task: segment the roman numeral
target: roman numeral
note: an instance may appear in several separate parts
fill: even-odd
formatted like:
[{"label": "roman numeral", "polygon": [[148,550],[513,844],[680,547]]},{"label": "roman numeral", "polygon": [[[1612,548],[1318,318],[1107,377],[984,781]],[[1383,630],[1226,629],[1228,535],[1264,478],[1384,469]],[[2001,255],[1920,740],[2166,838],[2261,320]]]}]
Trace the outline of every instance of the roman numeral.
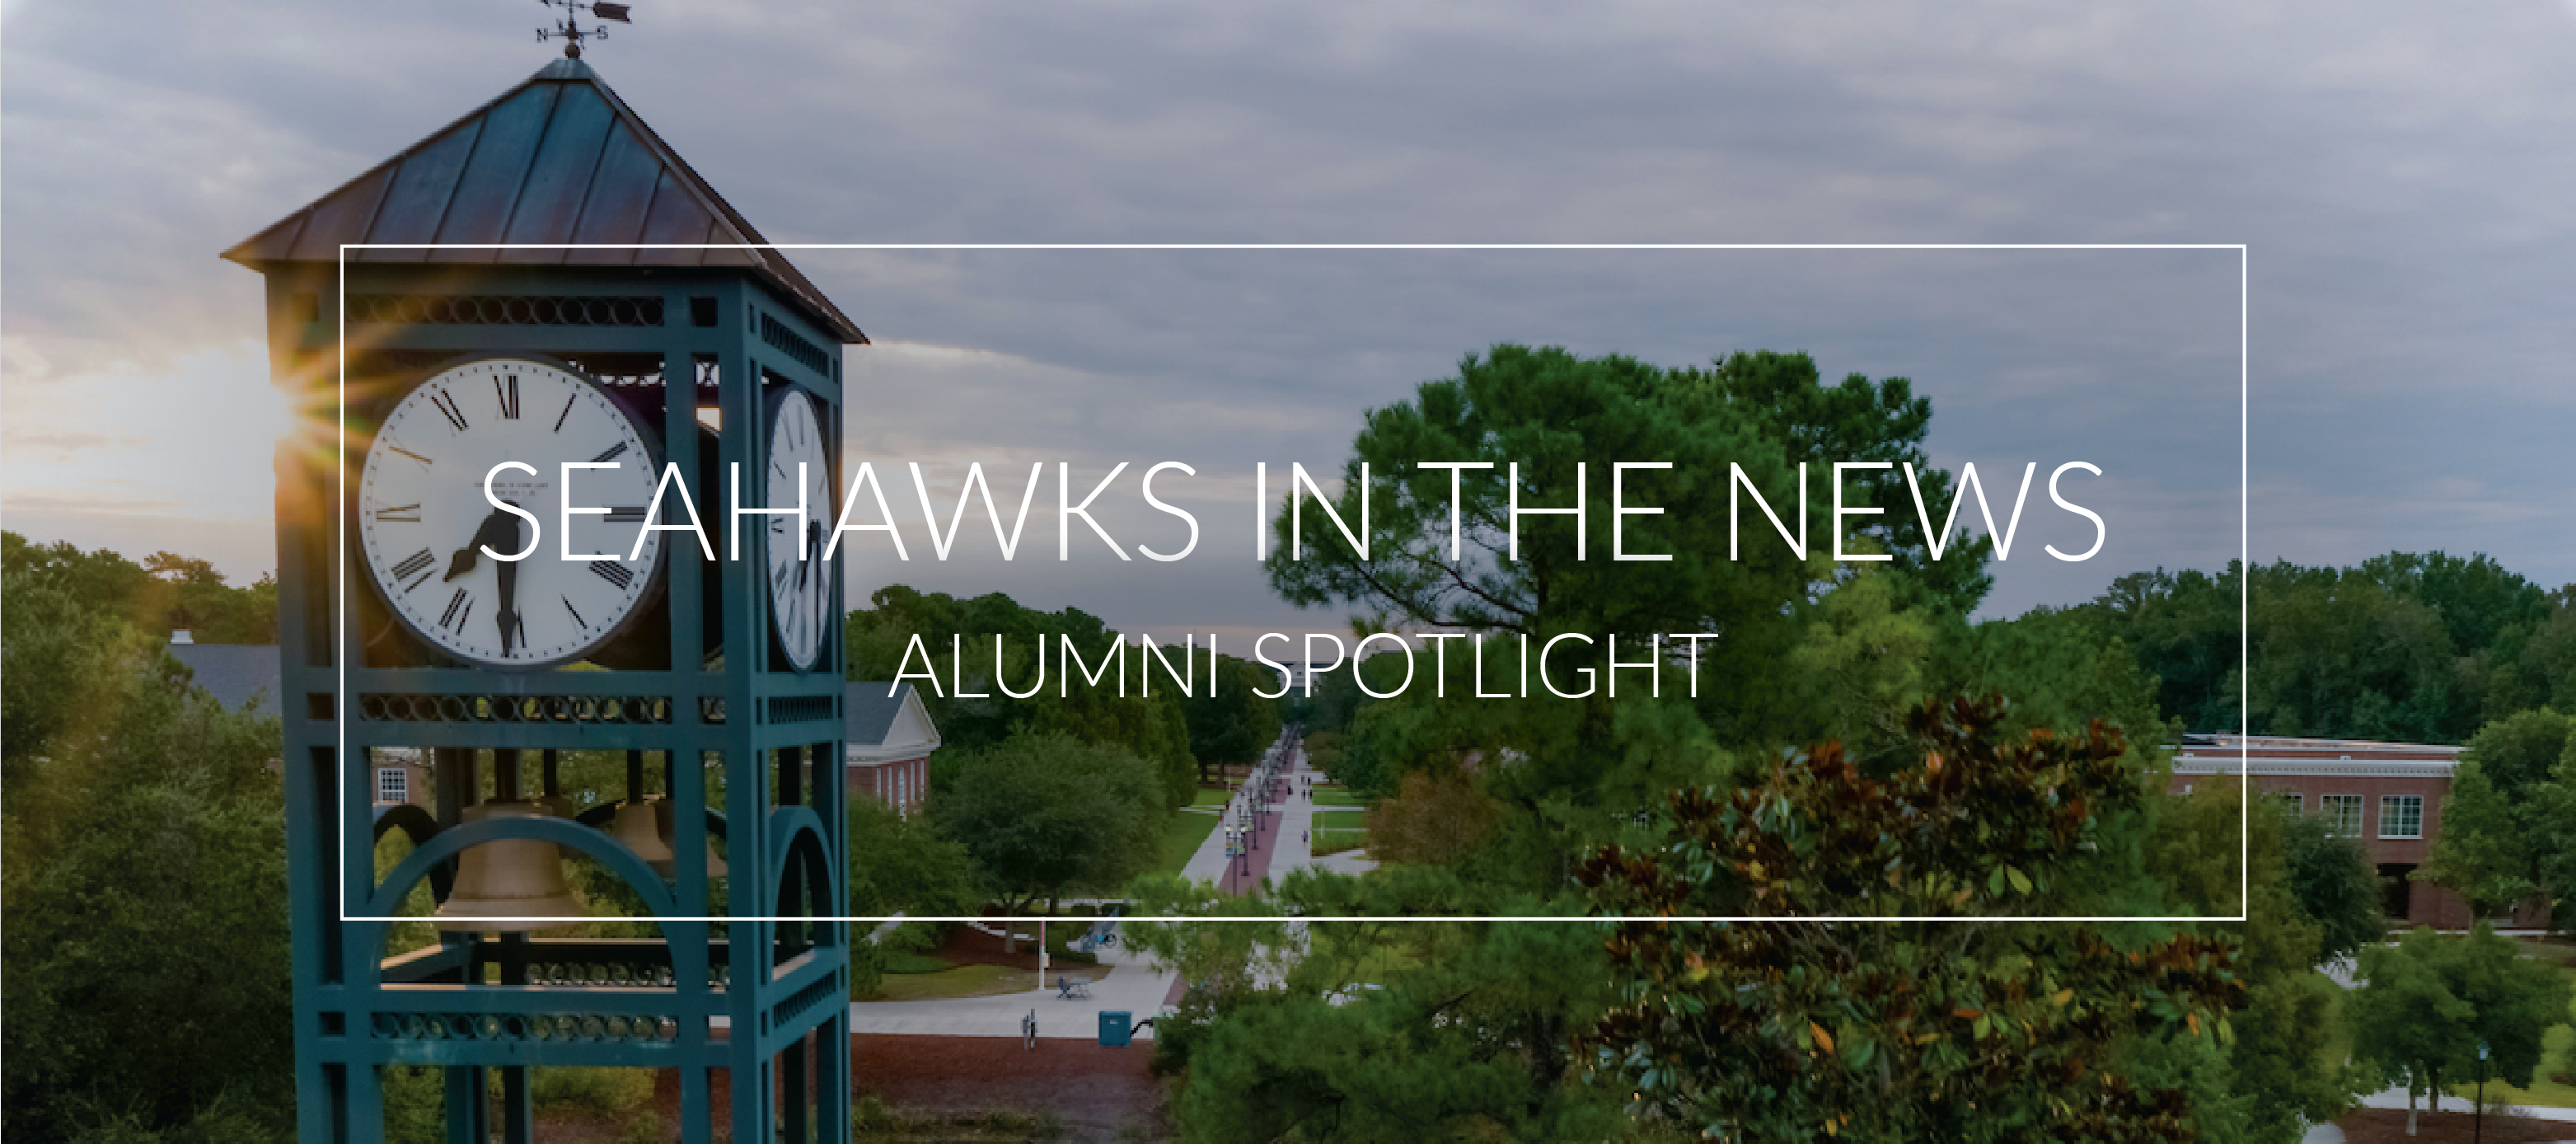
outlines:
[{"label": "roman numeral", "polygon": [[622,590],[626,589],[635,578],[635,573],[618,561],[610,560],[591,561],[589,565],[592,572]]},{"label": "roman numeral", "polygon": [[773,570],[772,580],[774,589],[782,593],[786,590],[789,581],[790,569],[784,564]]},{"label": "roman numeral", "polygon": [[627,443],[619,442],[592,459],[594,463],[610,461],[624,453],[628,447]]},{"label": "roman numeral", "polygon": [[648,506],[630,505],[628,506],[610,506],[606,519],[609,523],[640,523],[646,520]]},{"label": "roman numeral", "polygon": [[457,588],[438,622],[440,629],[461,632],[473,609],[473,602],[466,589]]},{"label": "roman numeral", "polygon": [[432,459],[402,447],[388,442],[386,447],[397,453],[407,456],[426,466],[434,464]]},{"label": "roman numeral", "polygon": [[520,416],[520,405],[517,374],[495,377],[494,381],[501,417],[506,420],[517,420]]},{"label": "roman numeral", "polygon": [[[429,550],[423,549],[406,558],[391,569],[392,577],[398,581],[407,580],[413,581],[403,586],[406,593],[428,577],[423,575],[433,566],[435,558]],[[421,580],[413,580],[417,575]]]},{"label": "roman numeral", "polygon": [[565,608],[579,626],[586,631],[590,626],[568,597],[560,597]]},{"label": "roman numeral", "polygon": [[578,399],[578,392],[568,399],[564,409],[560,412],[557,420],[554,424],[552,431],[559,433],[565,421]]},{"label": "roman numeral", "polygon": [[420,522],[419,510],[421,506],[417,503],[407,505],[381,507],[374,512],[375,519],[381,522],[397,522],[416,523]]},{"label": "roman numeral", "polygon": [[457,431],[462,432],[468,428],[468,423],[450,392],[443,389],[432,396],[433,403]]}]

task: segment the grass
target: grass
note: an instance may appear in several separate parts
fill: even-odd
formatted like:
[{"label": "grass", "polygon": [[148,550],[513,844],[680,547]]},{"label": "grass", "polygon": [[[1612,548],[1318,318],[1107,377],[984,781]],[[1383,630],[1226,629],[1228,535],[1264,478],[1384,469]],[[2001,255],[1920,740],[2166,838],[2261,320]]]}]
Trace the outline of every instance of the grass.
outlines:
[{"label": "grass", "polygon": [[885,1142],[941,1141],[1001,1144],[1049,1140],[1061,1136],[1064,1128],[1057,1114],[1044,1111],[1029,1113],[1000,1109],[961,1114],[918,1113],[888,1108],[881,1098],[871,1093],[859,1099],[852,1111],[852,1139]]},{"label": "grass", "polygon": [[884,973],[913,975],[941,972],[954,967],[952,963],[933,955],[896,949],[885,954]]},{"label": "grass", "polygon": [[1364,830],[1316,831],[1310,846],[1310,853],[1317,857],[1363,849],[1367,846],[1367,836]]},{"label": "grass", "polygon": [[1166,823],[1158,847],[1156,870],[1164,874],[1177,876],[1192,856],[1215,830],[1221,817],[1217,815],[1185,812],[1174,812]]},{"label": "grass", "polygon": [[1366,824],[1366,810],[1317,810],[1313,816],[1314,827],[1319,831],[1336,830],[1362,830]]},{"label": "grass", "polygon": [[1346,789],[1338,786],[1319,786],[1312,791],[1312,802],[1317,806],[1364,806],[1363,802],[1350,794]]},{"label": "grass", "polygon": [[[964,998],[1024,992],[1038,987],[1038,976],[1033,970],[980,964],[963,966],[927,974],[888,975],[883,979],[879,993],[867,999],[873,1001],[901,1001]],[[1049,970],[1049,979],[1061,974],[1097,980],[1110,970],[1059,964]]]},{"label": "grass", "polygon": [[1231,797],[1231,793],[1227,791],[1203,789],[1197,789],[1192,806],[1220,808],[1227,804]]}]

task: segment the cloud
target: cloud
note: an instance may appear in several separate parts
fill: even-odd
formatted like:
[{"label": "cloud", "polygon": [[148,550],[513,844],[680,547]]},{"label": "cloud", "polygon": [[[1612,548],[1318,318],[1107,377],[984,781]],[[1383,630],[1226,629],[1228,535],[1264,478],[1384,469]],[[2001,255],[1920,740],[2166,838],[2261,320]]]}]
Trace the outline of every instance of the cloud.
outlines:
[{"label": "cloud", "polygon": [[[1650,4],[1311,4],[1269,9],[1141,2],[860,9],[821,3],[650,8],[592,58],[626,99],[765,231],[781,241],[2082,241],[2247,243],[2256,554],[2339,561],[2393,548],[2485,548],[2544,582],[2576,580],[2560,504],[2576,503],[2576,476],[2556,462],[2576,413],[2563,269],[2576,262],[2576,148],[2575,24],[2547,5],[2438,7],[2388,0],[2089,6],[1997,0],[1755,8]],[[2077,447],[2190,477],[2125,503],[2149,551],[2199,552],[2193,506],[2234,487],[2234,265],[2175,259],[1716,260],[1073,257],[807,253],[795,256],[882,344],[853,352],[852,450],[904,459],[1111,463],[1179,455],[1212,474],[1258,456],[1331,463],[1360,415],[1496,340],[1551,342],[1679,364],[1742,348],[1810,349],[1829,371],[1911,376],[1936,401],[1935,456],[2002,457]],[[90,495],[135,478],[212,512],[253,512],[247,475],[199,482],[205,464],[265,473],[264,446],[185,465],[118,438],[173,439],[55,393],[124,400],[207,353],[236,353],[231,385],[261,385],[257,353],[226,349],[259,328],[257,280],[214,254],[519,80],[547,57],[505,13],[448,4],[350,14],[338,3],[102,6],[32,0],[5,8],[0,371],[12,420],[0,495]],[[1124,566],[974,581],[1097,593],[1095,610],[1255,607],[1258,581],[1139,581]],[[124,467],[46,471],[20,462],[48,447]],[[2067,579],[2030,588],[2032,601],[2089,591]]]}]

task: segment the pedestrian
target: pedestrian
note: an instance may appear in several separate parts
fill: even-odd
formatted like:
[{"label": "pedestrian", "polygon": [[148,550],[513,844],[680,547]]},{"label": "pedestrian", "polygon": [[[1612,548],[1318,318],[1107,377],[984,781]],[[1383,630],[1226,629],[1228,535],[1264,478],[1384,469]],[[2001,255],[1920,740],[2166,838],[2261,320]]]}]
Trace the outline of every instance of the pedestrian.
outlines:
[{"label": "pedestrian", "polygon": [[1301,831],[1301,844],[1307,844],[1309,841],[1309,831]]}]

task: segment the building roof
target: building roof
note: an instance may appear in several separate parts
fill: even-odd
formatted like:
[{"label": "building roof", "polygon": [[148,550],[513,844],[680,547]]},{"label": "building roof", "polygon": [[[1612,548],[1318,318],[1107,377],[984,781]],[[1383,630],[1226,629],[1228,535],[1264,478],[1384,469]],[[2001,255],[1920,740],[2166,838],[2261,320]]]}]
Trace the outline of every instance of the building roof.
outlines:
[{"label": "building roof", "polygon": [[940,747],[940,736],[917,692],[909,682],[860,681],[847,683],[844,696],[846,753],[850,762],[864,764],[912,759],[926,756]]},{"label": "building roof", "polygon": [[337,262],[342,243],[624,243],[723,244],[709,249],[365,250],[348,252],[352,261],[454,264],[725,266],[756,269],[844,343],[866,344],[866,335],[776,249],[759,249],[768,241],[672,150],[582,60],[558,59],[500,96],[224,253],[224,257],[255,269],[282,262]]},{"label": "building roof", "polygon": [[248,704],[257,715],[278,716],[281,673],[280,649],[275,645],[190,644],[171,644],[167,650],[191,671],[194,681],[229,709],[239,709]]},{"label": "building roof", "polygon": [[2174,772],[2179,775],[2226,775],[2238,773],[2240,766],[2253,775],[2357,777],[2452,777],[2463,746],[2222,734],[2186,734],[2174,750]]}]

